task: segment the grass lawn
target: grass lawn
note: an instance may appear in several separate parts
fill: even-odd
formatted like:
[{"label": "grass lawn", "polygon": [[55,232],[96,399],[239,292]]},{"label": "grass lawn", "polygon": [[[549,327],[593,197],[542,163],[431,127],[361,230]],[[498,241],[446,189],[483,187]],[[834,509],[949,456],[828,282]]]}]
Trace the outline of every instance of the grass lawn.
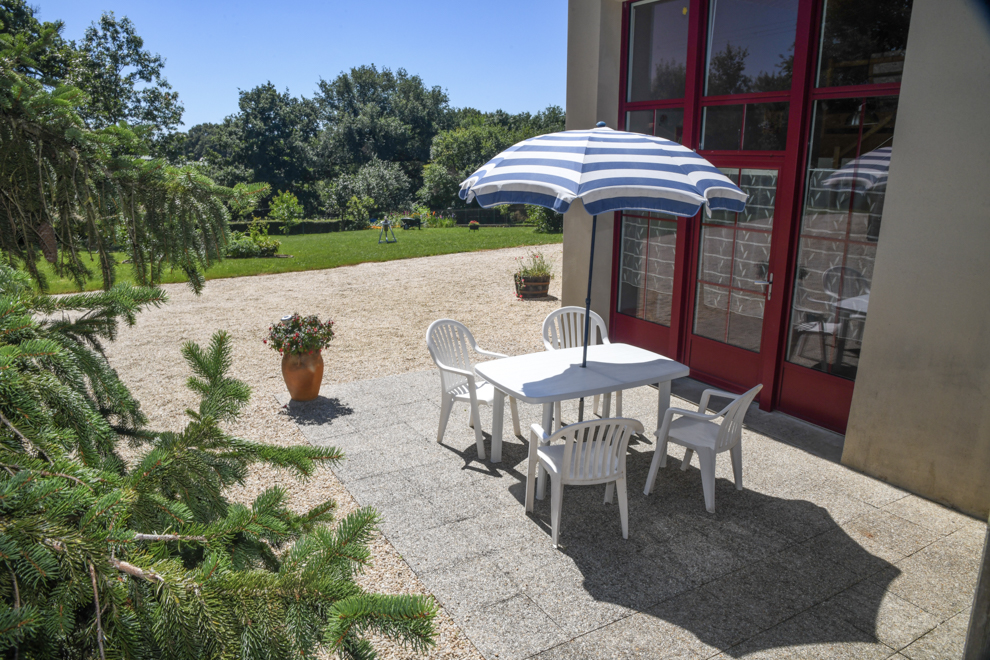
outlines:
[{"label": "grass lawn", "polygon": [[[277,236],[282,243],[280,254],[294,255],[290,258],[227,259],[206,271],[206,278],[211,279],[324,269],[367,262],[378,262],[398,259],[521,246],[560,243],[563,234],[536,234],[531,227],[496,228],[491,227],[472,232],[463,227],[446,229],[396,230],[397,243],[378,244],[378,230],[359,231],[289,236]],[[62,293],[77,290],[73,282],[55,277],[45,261],[40,266],[48,277],[50,293]],[[129,264],[117,268],[118,279],[122,281],[134,281]],[[102,284],[98,276],[98,268],[95,263],[92,271],[97,275],[86,283],[86,290],[100,289]],[[187,280],[181,271],[165,273],[164,282],[182,282]],[[119,263],[127,257],[118,253],[116,257]]]}]

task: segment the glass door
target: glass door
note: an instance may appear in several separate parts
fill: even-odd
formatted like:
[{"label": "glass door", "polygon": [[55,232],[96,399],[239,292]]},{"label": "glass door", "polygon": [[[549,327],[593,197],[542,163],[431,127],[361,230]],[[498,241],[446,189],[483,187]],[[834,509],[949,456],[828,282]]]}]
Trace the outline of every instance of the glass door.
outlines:
[{"label": "glass door", "polygon": [[700,230],[697,234],[693,295],[686,351],[687,362],[693,371],[733,389],[748,388],[760,382],[763,371],[762,347],[764,331],[764,318],[768,300],[774,295],[771,250],[777,192],[777,169],[719,168],[749,196],[746,208],[742,213],[716,212],[710,217],[700,216]]}]

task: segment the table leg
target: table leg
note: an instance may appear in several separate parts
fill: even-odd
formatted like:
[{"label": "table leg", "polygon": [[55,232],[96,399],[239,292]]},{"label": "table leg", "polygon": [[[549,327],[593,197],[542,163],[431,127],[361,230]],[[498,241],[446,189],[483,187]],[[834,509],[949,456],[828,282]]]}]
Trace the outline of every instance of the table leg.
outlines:
[{"label": "table leg", "polygon": [[494,387],[494,392],[492,413],[493,417],[491,451],[491,463],[497,463],[501,462],[502,443],[504,420],[504,405],[505,393]]},{"label": "table leg", "polygon": [[606,418],[611,416],[611,405],[612,393],[605,393],[602,397],[602,418]]},{"label": "table leg", "polygon": [[[536,476],[538,462],[537,457],[537,451],[539,439],[535,438],[531,432],[529,449],[527,478],[526,485],[525,506],[526,512],[532,512],[534,508]],[[549,428],[552,420],[553,407],[553,403],[543,403],[542,426],[545,430]]]}]

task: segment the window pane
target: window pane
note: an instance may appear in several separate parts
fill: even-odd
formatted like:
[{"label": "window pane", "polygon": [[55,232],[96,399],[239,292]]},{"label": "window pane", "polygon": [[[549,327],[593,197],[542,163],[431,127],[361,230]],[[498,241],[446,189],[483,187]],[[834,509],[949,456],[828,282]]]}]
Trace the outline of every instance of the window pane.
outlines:
[{"label": "window pane", "polygon": [[825,4],[817,87],[826,87],[893,82],[901,82],[912,4],[912,0],[827,0]]},{"label": "window pane", "polygon": [[657,109],[656,114],[655,135],[678,143],[683,143],[683,126],[684,110],[679,109]]},{"label": "window pane", "polygon": [[729,106],[715,106],[703,108],[702,140],[699,148],[709,150],[741,150],[741,141],[744,105],[731,105]]},{"label": "window pane", "polygon": [[653,135],[654,110],[645,110],[643,111],[627,111],[625,131]]},{"label": "window pane", "polygon": [[859,350],[867,317],[870,290],[892,146],[897,104],[896,96],[871,99],[851,99],[820,101],[815,105],[805,200],[798,246],[798,267],[791,316],[787,358],[790,362],[854,380],[858,369]]},{"label": "window pane", "polygon": [[623,215],[619,292],[617,311],[641,319],[666,326],[670,325],[676,245],[677,223],[660,214],[647,213],[643,217]]},{"label": "window pane", "polygon": [[782,151],[786,149],[786,139],[789,107],[789,103],[774,103],[770,104],[750,104],[746,106],[746,115],[744,129],[743,150]]},{"label": "window pane", "polygon": [[705,93],[709,96],[742,93],[790,90],[797,19],[798,0],[711,0],[708,61]]},{"label": "window pane", "polygon": [[753,351],[760,351],[765,299],[765,287],[757,282],[764,281],[768,273],[777,176],[777,170],[722,169],[723,173],[738,185],[750,198],[743,213],[713,212],[712,218],[702,218],[694,324],[694,334]]},{"label": "window pane", "polygon": [[789,103],[767,103],[742,105],[712,106],[704,108],[702,132],[701,149],[712,150],[746,150],[785,151],[789,107]]},{"label": "window pane", "polygon": [[657,0],[633,4],[630,15],[629,52],[627,91],[627,102],[648,100],[675,99],[684,97],[685,93],[689,0]]}]

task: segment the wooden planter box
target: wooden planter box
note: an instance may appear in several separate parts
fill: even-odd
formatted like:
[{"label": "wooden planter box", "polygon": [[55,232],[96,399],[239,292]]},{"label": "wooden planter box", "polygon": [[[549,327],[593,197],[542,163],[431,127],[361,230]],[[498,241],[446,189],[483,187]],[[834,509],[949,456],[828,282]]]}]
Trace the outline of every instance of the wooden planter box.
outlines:
[{"label": "wooden planter box", "polygon": [[524,277],[517,274],[514,277],[517,297],[524,299],[547,297],[551,276],[535,277]]}]

